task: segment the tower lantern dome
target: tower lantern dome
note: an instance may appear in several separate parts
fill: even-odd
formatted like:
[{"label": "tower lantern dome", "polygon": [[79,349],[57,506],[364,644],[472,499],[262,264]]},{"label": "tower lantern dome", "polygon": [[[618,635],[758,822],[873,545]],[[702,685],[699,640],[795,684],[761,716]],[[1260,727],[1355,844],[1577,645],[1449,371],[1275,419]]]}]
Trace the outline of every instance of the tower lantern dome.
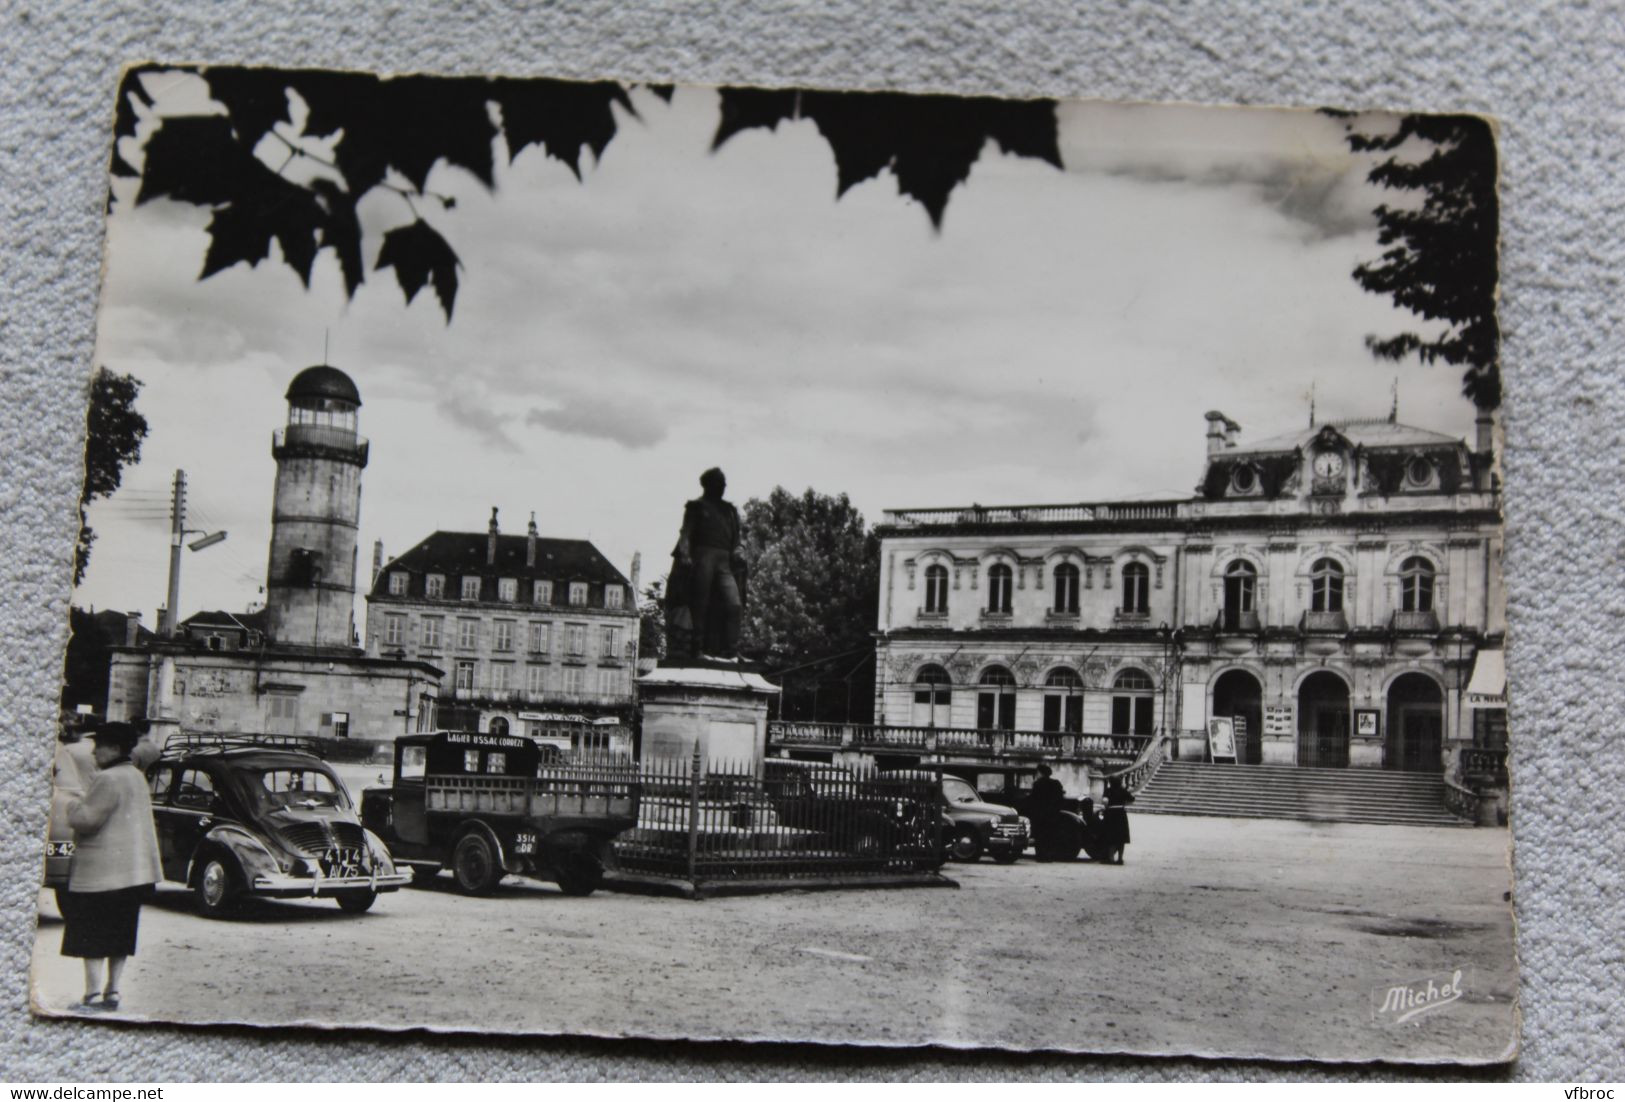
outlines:
[{"label": "tower lantern dome", "polygon": [[291,403],[306,404],[325,400],[343,403],[354,409],[362,404],[357,388],[349,376],[339,369],[326,365],[318,365],[304,369],[293,378],[286,393],[286,399]]}]

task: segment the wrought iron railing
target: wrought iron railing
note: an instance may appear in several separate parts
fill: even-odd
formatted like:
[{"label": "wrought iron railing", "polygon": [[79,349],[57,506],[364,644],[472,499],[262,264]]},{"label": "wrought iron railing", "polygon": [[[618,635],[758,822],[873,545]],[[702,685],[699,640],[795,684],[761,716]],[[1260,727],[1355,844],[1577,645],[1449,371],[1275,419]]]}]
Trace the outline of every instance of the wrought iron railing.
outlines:
[{"label": "wrought iron railing", "polygon": [[1443,781],[1443,798],[1446,809],[1458,817],[1476,824],[1480,819],[1479,809],[1481,798],[1479,794],[1464,786],[1449,776],[1444,776]]},{"label": "wrought iron railing", "polygon": [[1340,611],[1304,611],[1300,624],[1300,629],[1305,632],[1342,633],[1348,630],[1346,615]]},{"label": "wrought iron railing", "polygon": [[886,510],[881,523],[890,527],[907,528],[958,525],[996,525],[1037,522],[1062,522],[1171,520],[1177,518],[1178,502],[1129,502],[1125,503],[1092,503],[985,507],[977,505],[945,508]]},{"label": "wrought iron railing", "polygon": [[779,759],[765,759],[757,773],[742,763],[702,762],[697,754],[691,759],[646,760],[637,768],[642,796],[637,826],[615,841],[615,863],[620,870],[692,881],[803,878],[923,873],[935,870],[944,860],[940,782],[933,778],[883,776],[872,770],[857,770]]},{"label": "wrought iron railing", "polygon": [[1397,632],[1437,633],[1439,629],[1437,614],[1431,610],[1421,611],[1407,611],[1397,610],[1392,614],[1391,629]]},{"label": "wrought iron railing", "polygon": [[1259,613],[1253,610],[1239,611],[1223,610],[1216,619],[1214,626],[1218,632],[1243,632],[1254,633],[1259,631],[1261,623]]}]

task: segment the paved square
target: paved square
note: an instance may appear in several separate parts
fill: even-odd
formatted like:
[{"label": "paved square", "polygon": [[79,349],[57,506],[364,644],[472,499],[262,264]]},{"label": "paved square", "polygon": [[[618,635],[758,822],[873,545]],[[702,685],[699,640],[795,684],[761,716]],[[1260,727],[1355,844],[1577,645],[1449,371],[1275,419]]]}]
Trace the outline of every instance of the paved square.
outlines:
[{"label": "paved square", "polygon": [[[168,886],[144,913],[140,951],[125,976],[123,1017],[194,1022],[310,1023],[658,1037],[774,1039],[1351,1060],[1503,1060],[1514,1052],[1516,979],[1506,832],[1137,815],[1124,867],[1037,864],[949,866],[962,889],[809,893],[692,902],[608,894],[573,900],[548,885],[511,879],[489,899],[456,896],[444,874],[435,888],[387,895],[365,916],[344,915],[331,902],[261,903],[229,922],[201,919],[182,890]],[[1401,1024],[1373,1020],[1373,991],[1460,969],[1463,997]],[[79,995],[79,963],[58,956],[61,926],[51,919],[40,926],[35,957],[36,1001],[57,1012]]]}]

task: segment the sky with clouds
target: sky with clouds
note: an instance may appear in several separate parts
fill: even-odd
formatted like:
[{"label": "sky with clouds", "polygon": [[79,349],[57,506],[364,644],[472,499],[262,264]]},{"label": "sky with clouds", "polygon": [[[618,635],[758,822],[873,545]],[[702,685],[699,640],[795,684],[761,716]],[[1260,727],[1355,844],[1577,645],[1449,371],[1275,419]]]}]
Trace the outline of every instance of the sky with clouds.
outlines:
[{"label": "sky with clouds", "polygon": [[[167,489],[177,467],[188,471],[194,527],[229,530],[227,542],[185,557],[180,611],[245,608],[262,599],[274,466],[269,450],[291,376],[324,357],[356,380],[372,457],[363,479],[361,564],[377,539],[396,555],[436,529],[483,530],[495,505],[505,531],[522,532],[532,510],[544,535],[590,539],[625,572],[641,550],[646,580],[665,571],[683,506],[703,468],[722,465],[737,503],[782,487],[847,493],[873,523],[885,508],[1114,500],[1189,494],[1203,471],[1205,411],[1218,408],[1243,425],[1243,443],[1307,424],[1311,389],[1321,418],[1386,415],[1397,374],[1401,421],[1468,436],[1473,414],[1454,368],[1376,364],[1362,340],[1414,322],[1351,280],[1352,267],[1379,254],[1371,208],[1388,197],[1363,182],[1369,162],[1346,151],[1339,122],[1308,112],[1064,102],[1058,112],[1063,169],[987,149],[950,201],[940,233],[886,172],[837,198],[834,158],[810,121],[742,133],[712,153],[717,93],[680,87],[669,104],[641,89],[599,163],[585,155],[582,181],[536,148],[498,162],[496,191],[442,164],[428,182],[456,208],[425,213],[462,257],[462,283],[449,325],[429,289],[407,307],[390,271],[371,272],[383,232],[410,217],[400,197],[380,189],[361,204],[369,279],[349,301],[330,253],[319,257],[309,290],[280,262],[236,267],[199,282],[209,212],[165,200],[134,206],[132,181],[115,180],[96,362],[139,377],[150,435],[118,494],[90,509],[98,539],[77,604],[143,610],[150,624],[167,586]],[[147,78],[166,115],[212,109],[196,77]]]}]

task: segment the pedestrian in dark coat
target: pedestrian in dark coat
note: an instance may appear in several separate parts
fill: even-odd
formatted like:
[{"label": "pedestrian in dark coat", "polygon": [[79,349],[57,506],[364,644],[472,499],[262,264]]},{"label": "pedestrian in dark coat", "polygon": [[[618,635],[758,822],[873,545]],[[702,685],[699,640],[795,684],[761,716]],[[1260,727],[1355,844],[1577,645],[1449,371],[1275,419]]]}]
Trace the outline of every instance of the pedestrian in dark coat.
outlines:
[{"label": "pedestrian in dark coat", "polygon": [[[130,723],[107,723],[91,734],[97,770],[82,797],[70,804],[67,815],[76,842],[63,906],[64,930],[61,954],[84,959],[85,994],[74,1010],[117,1010],[120,1000],[119,983],[127,958],[135,953],[141,900],[162,877],[157,838],[146,777],[129,759],[140,735]],[[106,965],[106,983],[103,987],[103,961]]]},{"label": "pedestrian in dark coat", "polygon": [[1037,775],[1026,803],[1027,814],[1033,825],[1035,857],[1041,861],[1053,860],[1059,847],[1059,835],[1061,828],[1060,813],[1064,796],[1064,786],[1053,778],[1051,767],[1042,763],[1037,766]]},{"label": "pedestrian in dark coat", "polygon": [[1105,788],[1105,808],[1101,817],[1101,833],[1103,837],[1103,847],[1107,854],[1107,863],[1123,865],[1123,850],[1130,841],[1129,823],[1126,806],[1134,801],[1134,797],[1120,781],[1113,779]]}]

